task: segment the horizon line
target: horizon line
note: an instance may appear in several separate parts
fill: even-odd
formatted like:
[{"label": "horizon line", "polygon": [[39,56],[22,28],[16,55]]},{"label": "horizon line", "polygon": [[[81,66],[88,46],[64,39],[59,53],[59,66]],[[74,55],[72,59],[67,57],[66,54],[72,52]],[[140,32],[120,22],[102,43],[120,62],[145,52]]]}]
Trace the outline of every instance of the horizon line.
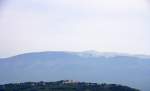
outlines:
[{"label": "horizon line", "polygon": [[71,53],[89,53],[93,54],[91,53],[104,54],[109,55],[110,54],[114,54],[120,56],[118,55],[131,56],[144,57],[145,58],[146,57],[150,58],[150,55],[149,54],[135,53],[120,52],[114,52],[110,51],[106,52],[102,52],[95,50],[88,50],[76,51],[72,51],[58,50],[50,50],[48,51],[37,51],[27,52],[19,53],[5,57],[0,57],[0,59],[4,59],[13,57],[21,55],[30,54],[39,53],[43,53],[54,52],[58,52]]}]

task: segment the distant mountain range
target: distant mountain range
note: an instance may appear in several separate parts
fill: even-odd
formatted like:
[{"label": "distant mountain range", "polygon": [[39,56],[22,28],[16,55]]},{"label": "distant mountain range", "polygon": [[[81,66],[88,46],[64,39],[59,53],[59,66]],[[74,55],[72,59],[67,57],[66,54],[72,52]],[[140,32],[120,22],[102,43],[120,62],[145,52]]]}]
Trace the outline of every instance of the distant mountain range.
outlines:
[{"label": "distant mountain range", "polygon": [[65,79],[84,81],[103,83],[110,83],[121,84],[137,88],[142,90],[143,91],[150,91],[150,57],[148,56],[120,54],[118,53],[101,53],[94,51],[77,52],[49,51],[51,52],[46,52],[28,53],[15,56],[7,58],[1,58],[0,61],[0,84],[11,83],[21,82],[34,81],[53,81]]}]

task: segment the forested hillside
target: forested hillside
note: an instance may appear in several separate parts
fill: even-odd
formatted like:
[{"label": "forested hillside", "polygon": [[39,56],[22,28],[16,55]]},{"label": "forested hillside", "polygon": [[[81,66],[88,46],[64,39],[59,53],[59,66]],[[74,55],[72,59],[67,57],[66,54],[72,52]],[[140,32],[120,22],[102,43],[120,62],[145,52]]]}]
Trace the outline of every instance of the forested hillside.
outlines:
[{"label": "forested hillside", "polygon": [[105,83],[101,84],[93,83],[80,82],[76,82],[71,80],[72,81],[68,80],[61,80],[63,81],[49,82],[32,82],[20,83],[10,84],[0,85],[0,91],[140,91],[126,86],[124,86],[113,84],[103,84]]}]

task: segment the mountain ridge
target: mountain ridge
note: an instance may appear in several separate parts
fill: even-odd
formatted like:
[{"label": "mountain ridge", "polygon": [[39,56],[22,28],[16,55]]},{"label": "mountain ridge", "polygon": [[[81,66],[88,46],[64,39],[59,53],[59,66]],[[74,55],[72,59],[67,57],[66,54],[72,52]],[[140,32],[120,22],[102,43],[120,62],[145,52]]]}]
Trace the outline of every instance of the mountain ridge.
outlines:
[{"label": "mountain ridge", "polygon": [[14,58],[15,57],[27,55],[33,55],[36,54],[34,55],[42,54],[57,53],[63,53],[75,55],[86,57],[107,57],[105,58],[120,56],[125,56],[138,58],[145,59],[150,59],[150,55],[135,54],[122,53],[114,52],[100,52],[93,50],[89,50],[85,51],[78,52],[68,51],[49,51],[37,52],[33,52],[18,54],[13,56],[2,58],[0,58],[0,60],[5,59]]},{"label": "mountain ridge", "polygon": [[150,68],[150,59],[146,58],[141,58],[133,56],[122,56],[109,57],[99,56],[95,56],[95,52],[60,52],[56,51],[58,52],[44,52],[28,53],[15,56],[0,60],[0,84],[5,83],[25,82],[32,81],[49,81],[65,79],[71,79],[83,81],[96,82],[116,83],[120,84],[129,85],[129,86],[141,89],[144,91],[150,91],[150,87],[146,84],[150,84],[149,74]]}]

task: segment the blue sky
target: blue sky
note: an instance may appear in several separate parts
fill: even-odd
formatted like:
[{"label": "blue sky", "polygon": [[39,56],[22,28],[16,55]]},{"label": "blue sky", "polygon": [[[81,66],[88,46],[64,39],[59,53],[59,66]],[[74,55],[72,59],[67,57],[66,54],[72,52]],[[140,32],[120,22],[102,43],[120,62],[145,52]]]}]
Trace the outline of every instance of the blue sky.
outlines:
[{"label": "blue sky", "polygon": [[135,54],[146,54],[150,55],[150,25],[149,27],[150,21],[150,9],[148,0],[5,0],[2,5],[0,11],[0,53],[0,57],[5,57],[17,54],[26,52],[45,51],[77,51],[92,50],[96,50],[100,52],[117,52]]}]

